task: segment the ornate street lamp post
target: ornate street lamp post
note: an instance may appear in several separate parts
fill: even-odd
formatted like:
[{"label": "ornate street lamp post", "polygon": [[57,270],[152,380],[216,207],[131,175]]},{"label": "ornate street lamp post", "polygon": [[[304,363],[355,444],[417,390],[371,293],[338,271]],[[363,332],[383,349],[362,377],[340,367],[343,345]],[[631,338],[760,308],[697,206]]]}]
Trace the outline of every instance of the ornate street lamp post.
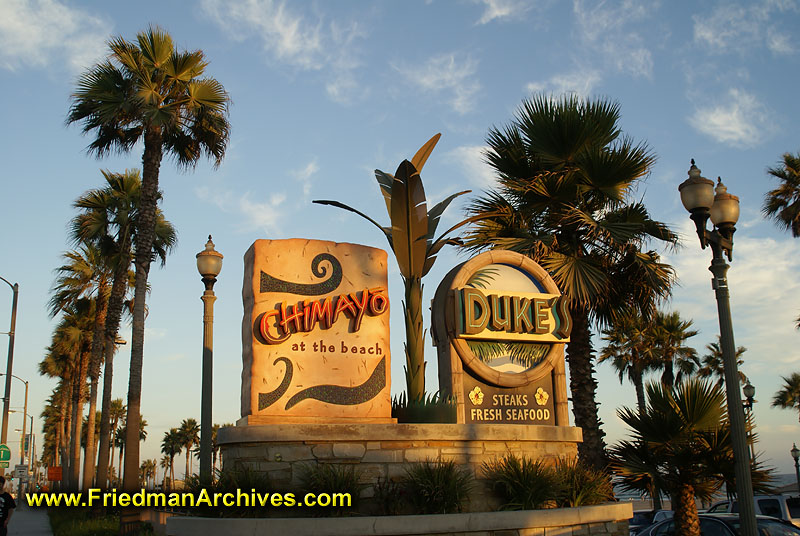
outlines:
[{"label": "ornate street lamp post", "polygon": [[796,480],[799,493],[800,491],[800,448],[799,450],[793,442],[793,447],[790,452],[793,459],[794,459],[794,463],[796,475]]},{"label": "ornate street lamp post", "polygon": [[[713,273],[712,284],[717,300],[727,402],[734,458],[736,485],[740,514],[742,536],[757,536],[751,473],[745,426],[744,410],[741,397],[731,316],[727,273],[729,266],[722,255],[732,260],[733,236],[739,215],[739,201],[737,196],[728,193],[720,178],[715,189],[712,181],[701,176],[700,172],[692,159],[688,179],[679,186],[682,203],[695,223],[702,249],[710,245],[712,250],[712,260],[709,270]],[[706,227],[709,216],[714,227],[710,232]]]},{"label": "ornate street lamp post", "polygon": [[216,299],[213,289],[217,277],[221,270],[223,255],[216,251],[210,235],[204,250],[196,255],[198,270],[205,286],[205,290],[201,298],[204,304],[203,329],[202,384],[201,403],[200,473],[201,484],[208,486],[211,482],[211,462],[212,402],[213,346],[213,305]]},{"label": "ornate street lamp post", "polygon": [[11,378],[13,363],[13,355],[15,335],[15,327],[19,288],[18,282],[12,285],[8,280],[0,276],[0,279],[11,287],[13,293],[10,329],[8,333],[9,340],[5,388],[3,400],[3,411],[2,428],[0,431],[0,443],[6,444],[7,440],[8,423],[8,419],[11,391]]},{"label": "ornate street lamp post", "polygon": [[[751,429],[754,425],[753,418],[753,410],[754,398],[756,390],[754,386],[748,381],[743,388],[743,393],[746,399],[743,405],[747,412]],[[755,460],[755,456],[754,447],[752,439],[752,432],[748,436],[748,443],[750,447],[750,452],[751,460]]]}]

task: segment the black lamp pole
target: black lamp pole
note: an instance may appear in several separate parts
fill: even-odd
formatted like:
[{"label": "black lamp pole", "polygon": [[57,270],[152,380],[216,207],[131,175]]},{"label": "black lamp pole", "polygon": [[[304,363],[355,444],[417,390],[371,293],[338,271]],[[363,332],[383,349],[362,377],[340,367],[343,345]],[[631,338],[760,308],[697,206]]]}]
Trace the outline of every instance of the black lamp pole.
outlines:
[{"label": "black lamp pole", "polygon": [[19,289],[18,283],[12,284],[0,275],[0,279],[11,287],[13,292],[10,329],[8,333],[9,339],[5,388],[3,400],[3,411],[2,428],[0,432],[0,443],[6,444],[7,440],[9,407],[10,406],[11,386],[11,377],[13,366],[13,356],[15,336],[15,328]]}]

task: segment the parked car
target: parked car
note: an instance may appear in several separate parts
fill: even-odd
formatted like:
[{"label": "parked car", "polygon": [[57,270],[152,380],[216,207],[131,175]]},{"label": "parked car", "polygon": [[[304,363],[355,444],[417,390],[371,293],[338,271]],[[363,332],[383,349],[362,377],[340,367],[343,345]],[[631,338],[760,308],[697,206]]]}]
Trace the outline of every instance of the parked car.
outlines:
[{"label": "parked car", "polygon": [[[782,519],[800,527],[800,498],[781,495],[757,495],[754,497],[755,513]],[[739,513],[738,503],[735,499],[720,501],[714,504],[707,510],[707,513]]]},{"label": "parked car", "polygon": [[[740,536],[739,516],[730,513],[722,514],[699,514],[701,536]],[[757,515],[756,519],[759,536],[800,536],[800,529],[788,522],[772,517]],[[640,532],[637,536],[679,536],[676,532],[674,518],[656,524]]]},{"label": "parked car", "polygon": [[670,510],[637,510],[629,521],[630,536],[634,536],[639,534],[645,529],[659,522],[669,519],[673,517],[674,512]]}]

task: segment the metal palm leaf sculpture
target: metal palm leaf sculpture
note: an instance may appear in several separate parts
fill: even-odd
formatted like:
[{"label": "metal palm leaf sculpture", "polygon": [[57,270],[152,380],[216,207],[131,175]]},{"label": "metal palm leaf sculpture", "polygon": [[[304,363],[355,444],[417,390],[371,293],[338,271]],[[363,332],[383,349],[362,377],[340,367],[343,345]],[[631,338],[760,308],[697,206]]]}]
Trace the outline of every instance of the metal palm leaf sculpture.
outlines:
[{"label": "metal palm leaf sculpture", "polygon": [[384,226],[360,211],[337,201],[315,199],[314,203],[335,206],[358,214],[379,228],[384,234],[397,261],[404,284],[405,298],[403,305],[406,333],[406,380],[409,400],[423,400],[425,391],[424,337],[422,315],[422,288],[421,279],[430,271],[441,248],[447,244],[459,244],[458,240],[447,236],[453,231],[472,220],[464,220],[436,237],[436,231],[443,212],[456,197],[471,192],[467,190],[451,195],[428,210],[420,172],[442,134],[437,134],[418,150],[411,161],[404,160],[393,175],[376,169],[375,174],[385,201],[391,225]]}]

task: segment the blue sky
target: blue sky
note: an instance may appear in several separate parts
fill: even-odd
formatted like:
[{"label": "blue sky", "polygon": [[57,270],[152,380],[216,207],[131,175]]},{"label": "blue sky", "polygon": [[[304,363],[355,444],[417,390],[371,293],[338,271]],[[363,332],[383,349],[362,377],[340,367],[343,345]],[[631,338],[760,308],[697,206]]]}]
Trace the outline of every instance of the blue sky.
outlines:
[{"label": "blue sky", "polygon": [[[119,171],[140,166],[141,150],[100,160],[85,154],[89,139],[64,123],[77,74],[105,53],[105,41],[114,34],[131,39],[151,23],[167,29],[181,48],[203,49],[210,63],[208,73],[224,84],[232,99],[230,148],[218,171],[203,162],[192,172],[179,172],[170,160],[162,164],[163,211],[178,229],[179,244],[164,269],[153,268],[145,353],[143,413],[150,426],[142,457],[157,457],[163,432],[188,417],[199,418],[203,289],[193,260],[210,232],[225,261],[216,289],[214,422],[231,422],[239,418],[243,254],[255,239],[303,237],[385,246],[379,232],[353,214],[312,204],[311,199],[336,199],[360,208],[383,222],[386,215],[372,169],[391,171],[435,133],[443,134],[422,175],[431,201],[468,187],[477,192],[492,185],[492,175],[480,156],[488,127],[507,123],[523,99],[535,91],[609,97],[621,103],[623,130],[636,140],[646,141],[659,159],[637,193],[655,216],[683,234],[683,248],[666,256],[681,280],[668,307],[693,320],[701,333],[691,341],[700,353],[719,331],[706,251],[701,251],[677,191],[693,157],[709,179],[719,175],[742,203],[730,280],[736,343],[747,347],[745,371],[757,389],[755,413],[763,452],[781,472],[791,472],[790,447],[800,436],[797,413],[768,408],[782,376],[800,370],[800,336],[792,321],[800,312],[798,242],[759,216],[764,193],[776,184],[765,173],[786,152],[800,150],[796,92],[798,82],[800,5],[793,0],[669,2],[619,2],[478,0],[410,2],[273,2],[266,0],[204,0],[197,2],[126,2],[42,0],[0,0],[0,112],[5,128],[1,129],[0,275],[21,286],[14,373],[31,381],[31,406],[37,415],[55,383],[36,374],[54,324],[44,309],[54,272],[67,245],[66,224],[75,213],[69,204],[86,189],[101,186],[100,169]],[[625,435],[614,408],[636,403],[631,385],[621,385],[608,365],[598,366],[600,411],[610,443]],[[390,274],[393,340],[392,391],[404,389],[400,277],[395,266]],[[441,256],[425,281],[426,301],[446,272],[465,257],[453,251]],[[115,397],[127,397],[128,346],[115,360]],[[12,292],[0,288],[0,329],[7,330]],[[428,348],[428,386],[437,389],[435,350]],[[22,406],[21,383],[14,381],[11,406]],[[453,206],[442,225],[462,217],[461,206]],[[10,430],[22,424],[19,414],[13,414]]]}]

